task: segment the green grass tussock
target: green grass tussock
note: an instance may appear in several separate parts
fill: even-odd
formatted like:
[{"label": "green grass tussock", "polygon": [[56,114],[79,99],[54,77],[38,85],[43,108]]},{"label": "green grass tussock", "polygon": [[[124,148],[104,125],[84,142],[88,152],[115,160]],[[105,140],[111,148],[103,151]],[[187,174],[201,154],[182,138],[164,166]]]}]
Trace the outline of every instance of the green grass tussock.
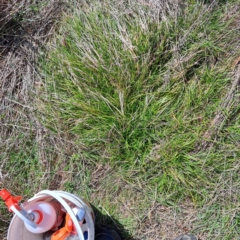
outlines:
[{"label": "green grass tussock", "polygon": [[[201,189],[211,189],[215,183],[215,173],[223,172],[221,161],[226,158],[225,152],[221,153],[215,148],[206,155],[196,150],[209,126],[230,83],[229,68],[217,60],[234,49],[234,45],[226,47],[223,43],[237,36],[235,31],[228,31],[233,19],[224,20],[226,5],[220,7],[215,4],[206,5],[199,2],[187,4],[173,16],[164,11],[160,17],[148,6],[135,3],[125,6],[125,11],[117,11],[125,5],[114,5],[109,2],[102,4],[96,2],[86,9],[76,10],[72,16],[66,16],[58,35],[56,48],[49,53],[44,69],[46,73],[46,85],[49,92],[48,116],[45,120],[46,125],[58,132],[68,132],[83,149],[90,160],[112,164],[128,171],[123,177],[134,182],[132,170],[143,181],[148,184],[157,184],[161,192],[174,192],[176,196],[202,196]],[[228,145],[223,137],[218,145],[220,149]],[[227,161],[226,169],[233,167],[235,161]],[[239,156],[238,148],[232,148],[233,153]],[[213,158],[208,157],[212,154]]]}]

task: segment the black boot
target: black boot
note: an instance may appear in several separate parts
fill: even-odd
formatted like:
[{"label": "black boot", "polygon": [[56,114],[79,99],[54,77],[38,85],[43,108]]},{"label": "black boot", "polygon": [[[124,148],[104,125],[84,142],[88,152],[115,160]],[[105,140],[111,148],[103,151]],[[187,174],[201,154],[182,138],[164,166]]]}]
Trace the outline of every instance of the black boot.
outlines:
[{"label": "black boot", "polygon": [[175,240],[196,240],[198,239],[194,236],[192,235],[188,235],[182,234],[184,235],[181,235],[174,239]]},{"label": "black boot", "polygon": [[104,227],[102,228],[96,233],[95,240],[122,240],[122,239],[119,234],[115,230],[111,228]]}]

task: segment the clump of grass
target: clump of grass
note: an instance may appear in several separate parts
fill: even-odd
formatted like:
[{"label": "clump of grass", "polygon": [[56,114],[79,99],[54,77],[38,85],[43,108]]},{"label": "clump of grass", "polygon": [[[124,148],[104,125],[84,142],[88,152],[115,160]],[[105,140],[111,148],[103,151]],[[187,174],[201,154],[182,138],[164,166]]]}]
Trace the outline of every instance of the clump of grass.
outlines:
[{"label": "clump of grass", "polygon": [[57,37],[57,47],[49,53],[44,69],[46,73],[46,84],[49,96],[47,108],[49,115],[45,118],[46,126],[57,132],[68,132],[83,149],[88,161],[103,162],[118,166],[121,171],[129,173],[123,175],[131,182],[137,176],[140,180],[152,185],[157,184],[161,192],[171,192],[178,196],[202,196],[200,188],[210,188],[214,186],[214,179],[209,176],[209,169],[213,167],[215,172],[223,171],[218,163],[220,158],[225,158],[224,154],[217,158],[199,157],[202,153],[196,153],[196,148],[204,132],[208,127],[229,84],[230,80],[227,69],[224,65],[216,61],[232,48],[225,49],[222,42],[235,37],[235,32],[228,32],[228,22],[223,21],[223,8],[215,9],[216,4],[205,5],[201,3],[187,4],[174,14],[170,14],[162,9],[161,16],[152,11],[151,5],[142,5],[137,2],[119,5],[108,2],[102,4],[97,1],[91,3],[91,7],[81,8],[75,11],[73,15],[66,17]]}]

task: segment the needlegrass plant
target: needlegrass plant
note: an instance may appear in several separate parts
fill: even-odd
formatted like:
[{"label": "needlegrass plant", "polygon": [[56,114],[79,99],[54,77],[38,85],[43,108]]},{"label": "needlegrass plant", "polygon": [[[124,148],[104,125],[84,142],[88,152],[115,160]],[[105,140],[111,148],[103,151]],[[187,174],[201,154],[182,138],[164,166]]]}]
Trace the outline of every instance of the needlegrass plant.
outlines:
[{"label": "needlegrass plant", "polygon": [[[229,31],[232,20],[224,21],[225,8],[214,4],[207,5],[199,2],[187,4],[173,15],[163,11],[160,17],[153,13],[151,7],[133,2],[125,5],[125,11],[120,11],[124,4],[99,3],[97,0],[85,8],[76,9],[72,15],[66,15],[56,38],[56,46],[49,52],[47,60],[42,66],[46,75],[46,88],[48,92],[47,116],[44,120],[46,125],[56,132],[68,132],[79,146],[89,162],[107,163],[115,167],[121,177],[132,183],[137,179],[151,186],[156,184],[162,193],[170,194],[175,199],[190,196],[196,201],[203,199],[207,191],[214,188],[217,174],[223,171],[221,161],[226,158],[225,152],[221,155],[217,149],[212,150],[206,157],[202,157],[205,153],[196,149],[213,118],[231,81],[227,64],[214,63],[214,59],[223,58],[233,46],[226,46],[222,43],[236,37],[236,31]],[[227,169],[234,165],[234,159],[227,161]],[[231,150],[239,156],[239,151],[235,148]],[[225,145],[225,140],[220,138],[221,143]]]}]

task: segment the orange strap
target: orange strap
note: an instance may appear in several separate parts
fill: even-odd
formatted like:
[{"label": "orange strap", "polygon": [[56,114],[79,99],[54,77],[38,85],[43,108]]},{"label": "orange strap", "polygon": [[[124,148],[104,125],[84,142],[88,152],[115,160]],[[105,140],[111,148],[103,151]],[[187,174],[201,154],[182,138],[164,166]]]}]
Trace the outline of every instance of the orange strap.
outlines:
[{"label": "orange strap", "polygon": [[73,223],[71,219],[69,214],[67,213],[66,212],[65,224],[66,225],[62,228],[58,230],[51,236],[51,240],[64,240],[71,234],[73,227]]}]

